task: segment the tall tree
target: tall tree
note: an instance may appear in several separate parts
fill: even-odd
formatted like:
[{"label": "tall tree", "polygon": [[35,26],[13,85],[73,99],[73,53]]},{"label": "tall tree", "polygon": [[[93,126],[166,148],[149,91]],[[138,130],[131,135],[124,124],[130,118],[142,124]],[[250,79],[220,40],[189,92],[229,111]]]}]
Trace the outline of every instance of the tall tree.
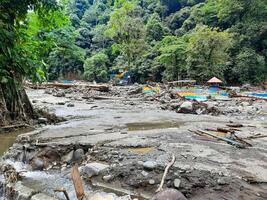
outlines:
[{"label": "tall tree", "polygon": [[21,27],[25,26],[26,22],[25,21],[29,8],[40,14],[51,11],[48,11],[57,9],[57,4],[56,0],[25,0],[21,1],[13,0],[2,0],[0,3],[0,41],[1,45],[0,52],[0,110],[1,108],[0,124],[4,124],[11,120],[26,120],[33,117],[33,109],[29,100],[21,84],[25,76],[35,76],[40,75],[39,66],[35,64],[36,59],[32,56],[26,47],[27,36],[21,32]]}]

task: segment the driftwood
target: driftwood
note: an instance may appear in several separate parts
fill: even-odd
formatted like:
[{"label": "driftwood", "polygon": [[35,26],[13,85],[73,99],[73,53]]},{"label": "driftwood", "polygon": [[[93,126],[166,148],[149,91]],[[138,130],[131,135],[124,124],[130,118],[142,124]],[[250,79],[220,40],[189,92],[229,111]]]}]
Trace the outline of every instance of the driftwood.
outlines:
[{"label": "driftwood", "polygon": [[[44,83],[46,84],[37,85],[31,84],[27,84],[27,86],[33,89],[39,89],[52,88],[67,89],[73,87],[79,86],[81,85],[75,84],[58,83]],[[108,92],[109,90],[109,86],[107,85],[96,85],[82,84],[81,86],[84,86],[86,88],[99,91]]]},{"label": "driftwood", "polygon": [[255,100],[262,100],[267,101],[267,98],[256,97],[252,96],[238,95],[234,95],[236,94],[232,95],[231,94],[231,98],[247,98]]},{"label": "driftwood", "polygon": [[156,191],[156,193],[162,191],[162,190],[166,176],[170,167],[174,164],[175,160],[175,156],[173,155],[172,154],[172,158],[171,162],[169,162],[164,171],[164,173],[162,177],[162,179],[160,185]]},{"label": "driftwood", "polygon": [[267,135],[256,134],[258,135],[250,136],[249,136],[244,139],[252,139],[263,138],[267,137]]},{"label": "driftwood", "polygon": [[198,134],[199,135],[203,134],[201,135],[206,135],[216,138],[216,139],[224,141],[230,144],[239,148],[245,148],[245,145],[241,143],[231,139],[218,136],[213,134],[206,131],[200,130],[195,131],[191,130],[188,131]]},{"label": "driftwood", "polygon": [[85,194],[82,182],[78,168],[78,164],[77,163],[72,167],[71,174],[72,178],[76,194],[78,200],[82,200],[84,198]]},{"label": "driftwood", "polygon": [[25,127],[30,127],[30,125],[26,124],[17,124],[13,125],[5,126],[0,127],[0,129],[5,130],[13,129]]},{"label": "driftwood", "polygon": [[54,192],[62,192],[64,195],[66,199],[66,200],[70,200],[69,196],[65,188],[60,188],[62,189],[55,189]]},{"label": "driftwood", "polygon": [[229,123],[231,124],[226,124],[226,126],[236,128],[240,128],[245,126],[243,124],[239,124]]}]

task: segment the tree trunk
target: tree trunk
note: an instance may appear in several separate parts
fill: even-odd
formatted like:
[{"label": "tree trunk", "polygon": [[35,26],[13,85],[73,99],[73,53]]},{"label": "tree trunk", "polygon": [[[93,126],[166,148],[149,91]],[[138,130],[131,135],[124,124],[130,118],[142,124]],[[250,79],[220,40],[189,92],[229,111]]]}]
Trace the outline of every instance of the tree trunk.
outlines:
[{"label": "tree trunk", "polygon": [[22,85],[14,80],[4,84],[0,84],[0,113],[1,111],[0,118],[0,126],[6,125],[9,124],[17,124],[21,122],[27,122],[34,117],[34,113],[32,105],[28,98],[28,97]]}]

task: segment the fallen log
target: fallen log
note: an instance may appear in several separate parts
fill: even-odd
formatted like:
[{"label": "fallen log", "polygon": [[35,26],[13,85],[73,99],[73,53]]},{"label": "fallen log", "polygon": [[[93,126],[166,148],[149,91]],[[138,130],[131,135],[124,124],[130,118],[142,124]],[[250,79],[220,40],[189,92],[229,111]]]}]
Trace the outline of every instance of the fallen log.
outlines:
[{"label": "fallen log", "polygon": [[247,98],[255,100],[262,100],[267,101],[267,98],[256,97],[252,96],[240,95],[231,95],[231,98]]},{"label": "fallen log", "polygon": [[67,89],[72,87],[83,86],[86,88],[90,89],[104,92],[108,92],[109,90],[109,86],[107,85],[97,85],[81,84],[82,85],[76,84],[59,83],[44,83],[46,84],[37,85],[31,84],[27,84],[27,86],[33,89],[39,89],[52,88]]},{"label": "fallen log", "polygon": [[14,125],[3,126],[1,127],[0,125],[0,132],[3,131],[5,132],[11,130],[19,128],[21,128],[32,127],[30,125],[26,124],[16,124]]},{"label": "fallen log", "polygon": [[243,124],[239,124],[229,123],[231,124],[226,124],[226,126],[234,128],[240,128],[245,126]]},{"label": "fallen log", "polygon": [[249,136],[244,139],[254,139],[263,138],[267,137],[267,135],[263,135],[259,134],[260,135]]}]

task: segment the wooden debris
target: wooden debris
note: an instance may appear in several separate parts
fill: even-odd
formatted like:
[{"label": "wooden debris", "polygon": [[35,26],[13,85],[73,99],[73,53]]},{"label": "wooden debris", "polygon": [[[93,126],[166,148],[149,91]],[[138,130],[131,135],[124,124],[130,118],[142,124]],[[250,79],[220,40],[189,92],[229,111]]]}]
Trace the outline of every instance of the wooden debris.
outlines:
[{"label": "wooden debris", "polygon": [[109,86],[107,85],[97,85],[81,84],[82,85],[77,84],[73,84],[59,83],[47,83],[39,85],[31,84],[27,84],[25,85],[33,89],[38,89],[53,88],[66,89],[79,86],[84,86],[86,88],[90,89],[104,92],[108,92],[109,90]]},{"label": "wooden debris", "polygon": [[72,167],[71,174],[72,178],[76,194],[78,200],[82,200],[85,195],[85,194],[82,182],[78,168],[78,164],[77,163]]},{"label": "wooden debris", "polygon": [[213,134],[206,131],[200,130],[195,131],[191,130],[188,131],[195,133],[199,135],[204,135],[202,134],[206,135],[216,138],[216,139],[224,141],[230,144],[239,148],[245,148],[245,145],[241,143],[231,139],[218,136]]},{"label": "wooden debris", "polygon": [[236,128],[240,128],[245,126],[243,124],[239,124],[229,123],[231,124],[226,124],[226,126]]},{"label": "wooden debris", "polygon": [[236,139],[242,143],[250,147],[252,147],[252,145],[244,140],[245,139],[241,138],[234,134],[235,139]]},{"label": "wooden debris", "polygon": [[6,131],[15,129],[19,128],[32,127],[30,125],[26,124],[17,124],[13,125],[5,126],[0,127],[0,131],[3,130],[1,131]]},{"label": "wooden debris", "polygon": [[169,169],[174,163],[175,161],[175,157],[176,156],[172,155],[172,159],[171,162],[169,162],[165,169],[164,173],[162,177],[162,179],[160,185],[156,191],[156,193],[162,191],[165,179]]},{"label": "wooden debris", "polygon": [[254,139],[263,138],[267,137],[267,135],[257,134],[255,135],[246,137],[245,139]]},{"label": "wooden debris", "polygon": [[54,192],[62,192],[64,195],[66,199],[66,200],[70,200],[69,196],[65,188],[60,188],[62,189],[55,189]]}]

